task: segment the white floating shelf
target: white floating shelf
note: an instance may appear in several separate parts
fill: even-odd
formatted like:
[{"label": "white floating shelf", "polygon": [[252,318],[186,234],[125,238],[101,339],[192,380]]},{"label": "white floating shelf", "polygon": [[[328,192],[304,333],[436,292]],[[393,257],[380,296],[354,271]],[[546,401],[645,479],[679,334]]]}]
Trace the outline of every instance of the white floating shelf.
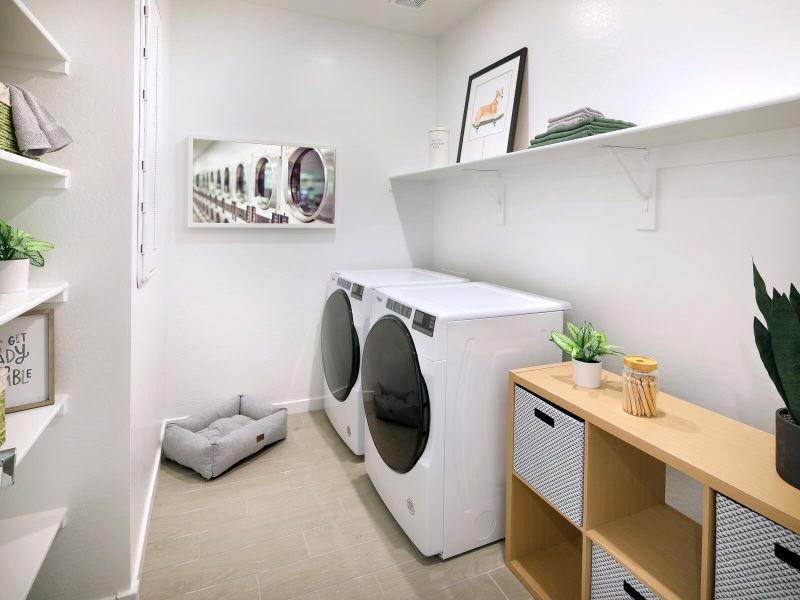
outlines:
[{"label": "white floating shelf", "polygon": [[0,65],[20,69],[60,74],[69,74],[69,57],[53,37],[42,25],[21,0],[0,0]]},{"label": "white floating shelf", "polygon": [[0,186],[5,188],[12,187],[33,187],[59,189],[68,189],[70,171],[35,160],[5,151],[0,150]]},{"label": "white floating shelf", "polygon": [[545,166],[557,161],[569,161],[596,156],[605,152],[607,146],[648,149],[692,143],[791,128],[800,127],[800,96],[788,98],[661,124],[642,126],[506,154],[498,156],[390,176],[391,183],[402,182],[428,182],[459,177],[469,171],[500,171],[522,167]]},{"label": "white floating shelf", "polygon": [[32,309],[44,303],[66,302],[67,294],[68,284],[64,283],[48,287],[32,288],[25,292],[10,294],[0,294],[0,325],[4,324]]},{"label": "white floating shelf", "polygon": [[61,508],[53,510],[0,520],[0,587],[3,600],[25,600],[28,595],[42,565],[58,532],[66,523],[66,508]]},{"label": "white floating shelf", "polygon": [[6,414],[6,442],[0,447],[0,451],[15,448],[15,468],[18,468],[24,458],[55,417],[66,412],[68,394],[56,394],[55,404]]}]

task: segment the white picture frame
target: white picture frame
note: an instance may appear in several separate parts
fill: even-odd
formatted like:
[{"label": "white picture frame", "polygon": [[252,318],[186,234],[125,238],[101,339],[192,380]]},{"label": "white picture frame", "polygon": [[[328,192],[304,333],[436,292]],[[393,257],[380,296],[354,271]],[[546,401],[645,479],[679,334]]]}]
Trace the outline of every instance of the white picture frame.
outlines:
[{"label": "white picture frame", "polygon": [[191,228],[240,229],[302,229],[315,230],[336,228],[336,149],[329,145],[258,141],[208,136],[193,136],[188,138],[188,182],[186,225]]}]

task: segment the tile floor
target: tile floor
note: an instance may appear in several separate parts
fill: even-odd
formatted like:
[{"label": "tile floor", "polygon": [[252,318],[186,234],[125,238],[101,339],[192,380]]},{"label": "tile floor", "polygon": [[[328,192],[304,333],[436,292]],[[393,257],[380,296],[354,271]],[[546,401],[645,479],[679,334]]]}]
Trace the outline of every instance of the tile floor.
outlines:
[{"label": "tile floor", "polygon": [[206,482],[191,471],[169,461],[162,462],[151,520],[140,589],[141,600],[290,600],[396,600],[411,599],[528,600],[530,596],[503,564],[503,543],[496,543],[446,561],[421,556],[387,511],[367,477],[362,459],[352,455],[330,426],[323,412],[289,415],[289,437],[245,461],[214,481]]}]

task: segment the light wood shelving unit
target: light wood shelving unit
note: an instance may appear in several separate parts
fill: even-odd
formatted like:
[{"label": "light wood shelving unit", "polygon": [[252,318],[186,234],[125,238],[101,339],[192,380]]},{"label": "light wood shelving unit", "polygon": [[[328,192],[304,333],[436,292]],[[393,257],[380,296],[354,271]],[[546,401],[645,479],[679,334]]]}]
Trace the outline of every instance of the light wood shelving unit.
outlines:
[{"label": "light wood shelving unit", "polygon": [[[622,410],[621,377],[604,371],[602,387],[594,391],[573,386],[570,363],[514,370],[510,375],[506,547],[506,564],[535,598],[546,600],[589,599],[592,543],[600,547],[651,590],[666,600],[708,600],[713,597],[715,496],[716,491],[800,534],[800,492],[780,479],[774,467],[774,436],[664,393],[659,393],[659,415],[651,419],[630,416]],[[583,526],[574,525],[515,472],[512,465],[514,397],[515,384],[585,420],[584,497]],[[702,526],[665,503],[665,477],[667,464],[704,485],[704,521]]]}]

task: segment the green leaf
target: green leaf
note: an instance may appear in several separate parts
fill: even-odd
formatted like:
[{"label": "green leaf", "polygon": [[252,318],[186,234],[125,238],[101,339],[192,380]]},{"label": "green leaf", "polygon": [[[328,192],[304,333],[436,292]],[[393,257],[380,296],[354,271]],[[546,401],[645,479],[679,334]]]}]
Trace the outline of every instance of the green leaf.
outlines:
[{"label": "green leaf", "polygon": [[36,251],[38,252],[50,250],[54,248],[53,244],[47,242],[35,240],[31,240],[25,244],[25,251]]},{"label": "green leaf", "polygon": [[767,292],[765,283],[758,270],[754,262],[753,263],[753,275],[755,291],[755,296],[758,307],[765,320],[767,327],[771,328],[772,309],[773,311],[772,302]]},{"label": "green leaf", "polygon": [[564,352],[570,355],[572,355],[577,348],[576,344],[568,337],[562,333],[555,330],[551,331],[551,340]]},{"label": "green leaf", "polygon": [[799,319],[800,319],[800,294],[794,284],[791,284],[789,298],[792,305]]},{"label": "green leaf", "polygon": [[763,364],[782,399],[786,401],[786,394],[783,388],[775,360],[770,333],[760,320],[756,316],[753,319],[753,325],[755,341]]},{"label": "green leaf", "polygon": [[580,334],[580,330],[573,322],[567,321],[566,325],[568,330],[574,341],[578,341]]},{"label": "green leaf", "polygon": [[772,322],[768,323],[771,342],[778,374],[785,393],[786,406],[795,422],[800,423],[800,321],[788,297],[784,293],[773,300]]}]

